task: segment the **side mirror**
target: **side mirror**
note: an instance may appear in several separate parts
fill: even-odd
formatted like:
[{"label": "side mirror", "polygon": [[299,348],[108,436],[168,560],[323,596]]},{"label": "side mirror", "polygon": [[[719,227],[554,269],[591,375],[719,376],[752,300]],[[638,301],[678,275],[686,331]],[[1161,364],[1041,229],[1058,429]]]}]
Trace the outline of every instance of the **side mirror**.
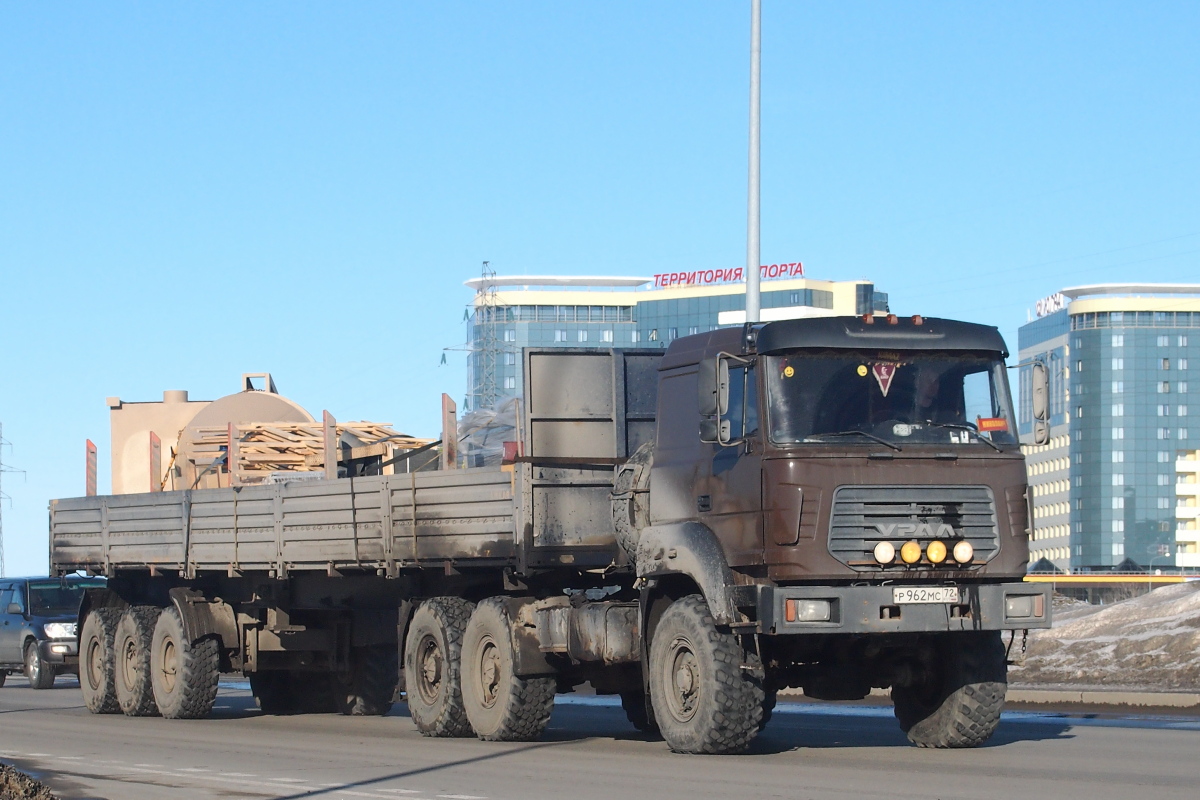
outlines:
[{"label": "side mirror", "polygon": [[720,439],[720,428],[722,423],[716,416],[709,416],[700,418],[699,429],[699,437],[701,442],[707,444],[718,443]]},{"label": "side mirror", "polygon": [[712,417],[718,415],[717,378],[717,358],[702,360],[698,366],[698,397],[699,413],[701,417]]},{"label": "side mirror", "polygon": [[7,607],[7,614],[24,614],[23,609],[19,603],[9,603]]},{"label": "side mirror", "polygon": [[1043,362],[1039,361],[1032,364],[1031,377],[1033,424],[1033,437],[1035,445],[1045,445],[1049,440],[1049,387],[1047,367]]}]

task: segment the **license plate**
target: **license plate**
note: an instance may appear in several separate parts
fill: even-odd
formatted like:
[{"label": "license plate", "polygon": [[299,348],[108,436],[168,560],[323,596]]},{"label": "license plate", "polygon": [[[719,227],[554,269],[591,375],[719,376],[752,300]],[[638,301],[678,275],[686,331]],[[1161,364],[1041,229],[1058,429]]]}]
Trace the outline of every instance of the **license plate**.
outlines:
[{"label": "license plate", "polygon": [[939,587],[893,587],[893,599],[895,604],[948,603],[958,603],[960,598],[958,586],[941,586]]}]

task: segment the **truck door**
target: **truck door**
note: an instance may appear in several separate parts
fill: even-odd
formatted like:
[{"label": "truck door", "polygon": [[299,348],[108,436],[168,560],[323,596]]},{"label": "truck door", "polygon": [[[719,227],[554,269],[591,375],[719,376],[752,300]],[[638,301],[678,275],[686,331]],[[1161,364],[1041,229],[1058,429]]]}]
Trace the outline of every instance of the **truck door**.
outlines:
[{"label": "truck door", "polygon": [[731,439],[737,443],[726,446],[715,444],[708,445],[709,455],[701,469],[697,486],[697,510],[699,519],[717,534],[731,566],[761,564],[763,560],[762,449],[759,427],[759,395],[754,364],[730,365],[730,394],[728,414],[723,419],[729,420]]},{"label": "truck door", "polygon": [[5,583],[0,585],[0,663],[16,663],[22,659],[16,654],[13,641],[18,638],[24,619],[20,615],[8,613],[8,609],[13,597],[12,584]]}]

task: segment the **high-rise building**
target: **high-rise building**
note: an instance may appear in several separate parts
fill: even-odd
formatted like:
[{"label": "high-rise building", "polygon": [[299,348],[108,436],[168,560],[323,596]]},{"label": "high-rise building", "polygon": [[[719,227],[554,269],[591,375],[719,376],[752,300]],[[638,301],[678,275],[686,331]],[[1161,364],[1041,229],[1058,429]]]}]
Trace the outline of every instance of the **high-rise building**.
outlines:
[{"label": "high-rise building", "polygon": [[[1020,391],[1020,433],[1027,459],[1034,511],[1034,535],[1030,545],[1032,561],[1045,558],[1061,568],[1113,568],[1128,559],[1142,567],[1199,566],[1197,512],[1200,433],[1200,401],[1189,401],[1192,391],[1200,391],[1200,284],[1103,284],[1066,289],[1036,303],[1037,317],[1019,329]],[[1045,363],[1050,377],[1050,439],[1046,445],[1033,445],[1030,369],[1035,360]]]},{"label": "high-rise building", "polygon": [[[464,406],[467,411],[493,405],[520,392],[522,382],[521,350],[525,347],[642,348],[664,347],[677,337],[745,323],[743,269],[662,273],[652,277],[486,276],[465,282],[476,292],[468,322],[468,388]],[[767,321],[815,316],[854,315],[887,310],[887,297],[867,281],[829,281],[804,278],[801,264],[766,265],[762,269],[761,320]]]}]

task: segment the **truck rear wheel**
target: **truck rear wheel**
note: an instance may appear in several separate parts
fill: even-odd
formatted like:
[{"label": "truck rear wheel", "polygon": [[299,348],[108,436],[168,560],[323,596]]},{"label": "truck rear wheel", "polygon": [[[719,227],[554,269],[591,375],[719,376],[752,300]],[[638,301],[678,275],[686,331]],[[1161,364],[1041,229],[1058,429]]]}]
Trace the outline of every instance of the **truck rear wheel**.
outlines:
[{"label": "truck rear wheel", "polygon": [[192,643],[188,640],[177,608],[169,607],[160,614],[154,627],[151,648],[151,680],[154,701],[163,717],[170,719],[200,719],[208,715],[216,699],[220,672],[219,640],[210,637]]},{"label": "truck rear wheel", "polygon": [[39,651],[37,641],[31,640],[26,643],[24,655],[24,671],[31,687],[38,690],[52,688],[55,678],[55,668],[43,660]]},{"label": "truck rear wheel", "polygon": [[515,658],[513,650],[512,623],[502,598],[490,598],[477,605],[465,632],[462,648],[462,672],[463,698],[467,717],[479,738],[489,741],[534,741],[541,735],[550,720],[557,681],[551,676],[524,678],[515,675]]},{"label": "truck rear wheel", "polygon": [[88,614],[84,622],[80,637],[80,685],[85,705],[92,714],[113,714],[121,711],[116,695],[114,647],[115,631],[121,616],[121,610],[114,608],[94,608]]},{"label": "truck rear wheel", "polygon": [[757,735],[764,708],[764,691],[742,666],[746,655],[735,634],[718,629],[706,603],[700,595],[691,595],[675,601],[664,613],[655,629],[650,647],[650,673],[651,699],[656,721],[665,740],[674,752],[719,754],[743,752]]},{"label": "truck rear wheel", "polygon": [[461,660],[463,636],[473,609],[472,604],[462,598],[438,597],[424,601],[417,609],[410,623],[406,639],[404,659],[406,694],[410,716],[422,735],[434,737],[464,737],[473,734],[463,703],[461,679]]},{"label": "truck rear wheel", "polygon": [[338,709],[342,714],[352,716],[383,716],[391,709],[397,686],[399,669],[397,647],[393,645],[378,645],[353,649],[350,675],[335,677],[335,687]]},{"label": "truck rear wheel", "polygon": [[148,606],[134,606],[125,610],[117,625],[114,640],[116,698],[122,712],[129,716],[157,716],[159,711],[155,701],[151,677],[152,673],[151,662],[152,641],[155,624],[161,609]]},{"label": "truck rear wheel", "polygon": [[893,687],[892,692],[895,716],[911,742],[921,747],[944,748],[964,748],[977,746],[989,739],[998,725],[1006,691],[1006,670],[1005,649],[999,632],[963,632],[943,635],[936,649],[935,670],[924,683],[911,687]]}]

